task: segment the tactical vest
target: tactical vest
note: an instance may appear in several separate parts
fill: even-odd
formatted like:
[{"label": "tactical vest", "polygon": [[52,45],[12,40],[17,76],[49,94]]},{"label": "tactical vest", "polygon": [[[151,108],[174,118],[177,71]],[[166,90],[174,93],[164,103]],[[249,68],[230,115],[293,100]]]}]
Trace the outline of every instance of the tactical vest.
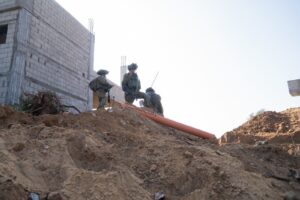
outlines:
[{"label": "tactical vest", "polygon": [[129,75],[128,86],[130,89],[138,89],[140,86],[140,82],[138,78],[137,74],[132,74],[130,77]]}]

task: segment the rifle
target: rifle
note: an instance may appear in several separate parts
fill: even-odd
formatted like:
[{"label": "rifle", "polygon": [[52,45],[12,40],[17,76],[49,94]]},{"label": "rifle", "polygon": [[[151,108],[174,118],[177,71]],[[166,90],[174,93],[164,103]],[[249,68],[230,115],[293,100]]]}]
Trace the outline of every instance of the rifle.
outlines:
[{"label": "rifle", "polygon": [[108,103],[110,104],[111,101],[110,96],[110,90],[108,90],[107,94],[108,92]]},{"label": "rifle", "polygon": [[[112,104],[113,102],[111,101],[110,94],[110,90],[108,90],[107,94],[108,92],[108,107],[107,111],[109,112],[113,112],[112,108]],[[113,97],[113,101],[114,101],[114,95]]]},{"label": "rifle", "polygon": [[158,71],[151,85],[152,88],[154,84],[154,82],[155,82],[157,77],[159,73]]}]

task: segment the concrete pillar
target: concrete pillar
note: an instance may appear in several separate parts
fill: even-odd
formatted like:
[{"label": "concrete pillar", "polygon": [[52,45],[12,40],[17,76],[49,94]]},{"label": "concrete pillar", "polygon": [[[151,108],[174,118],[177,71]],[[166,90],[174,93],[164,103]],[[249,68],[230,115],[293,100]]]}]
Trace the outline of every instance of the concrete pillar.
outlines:
[{"label": "concrete pillar", "polygon": [[31,16],[25,9],[21,9],[19,13],[14,42],[14,52],[12,62],[12,66],[10,71],[8,91],[8,94],[6,98],[6,103],[12,105],[17,104],[19,103],[19,99],[23,91],[24,75],[26,56],[26,50],[25,45],[28,43],[29,39],[30,32]]},{"label": "concrete pillar", "polygon": [[[92,74],[94,70],[94,45],[95,37],[93,33],[91,31],[90,36],[90,42],[89,59],[89,66],[88,75],[88,79],[90,82],[93,78]],[[87,110],[92,110],[93,106],[93,92],[88,88],[86,89],[88,90],[87,93],[88,98],[87,106]]]}]

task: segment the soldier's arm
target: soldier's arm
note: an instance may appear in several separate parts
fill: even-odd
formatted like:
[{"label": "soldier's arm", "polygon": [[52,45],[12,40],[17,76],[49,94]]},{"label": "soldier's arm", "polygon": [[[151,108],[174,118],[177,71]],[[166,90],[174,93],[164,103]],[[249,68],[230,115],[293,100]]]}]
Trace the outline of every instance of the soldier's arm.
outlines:
[{"label": "soldier's arm", "polygon": [[163,107],[161,103],[161,96],[157,94],[156,93],[157,97],[157,102],[155,103],[157,103],[156,107],[158,112],[159,113],[163,115],[163,111],[164,113],[163,108]]},{"label": "soldier's arm", "polygon": [[141,83],[139,79],[138,80],[137,90],[139,91],[141,88]]},{"label": "soldier's arm", "polygon": [[122,84],[122,89],[124,92],[129,91],[128,83],[129,79],[128,73],[127,75],[126,73],[123,77]]}]

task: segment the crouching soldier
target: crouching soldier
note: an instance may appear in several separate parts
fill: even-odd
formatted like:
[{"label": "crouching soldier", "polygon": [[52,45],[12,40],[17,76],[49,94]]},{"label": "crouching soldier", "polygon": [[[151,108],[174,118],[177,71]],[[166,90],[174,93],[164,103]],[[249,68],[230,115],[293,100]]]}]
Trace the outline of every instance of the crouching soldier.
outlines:
[{"label": "crouching soldier", "polygon": [[161,99],[160,95],[156,94],[154,89],[151,87],[150,87],[146,89],[146,93],[147,99],[145,103],[144,101],[144,106],[150,108],[152,108],[154,111],[155,112],[163,116],[163,107],[161,103]]},{"label": "crouching soldier", "polygon": [[106,70],[100,69],[97,73],[99,76],[94,79],[89,83],[89,87],[95,92],[99,100],[99,105],[97,109],[98,110],[105,107],[106,101],[106,93],[109,93],[109,90],[114,86],[107,82],[106,76],[109,72]]}]

